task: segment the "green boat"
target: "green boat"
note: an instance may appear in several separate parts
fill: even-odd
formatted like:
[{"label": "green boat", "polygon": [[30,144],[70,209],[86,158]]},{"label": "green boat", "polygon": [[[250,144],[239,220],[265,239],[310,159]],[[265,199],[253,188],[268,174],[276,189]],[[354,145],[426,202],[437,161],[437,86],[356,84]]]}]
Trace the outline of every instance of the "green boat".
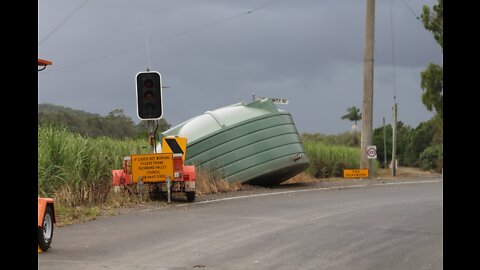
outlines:
[{"label": "green boat", "polygon": [[[309,166],[309,162],[290,113],[278,109],[270,99],[262,99],[247,104],[239,103],[217,109],[192,118],[162,133],[161,136],[184,136],[188,139],[185,164],[195,165],[197,169],[218,175],[227,181],[266,186],[278,184],[285,181],[303,171]],[[161,152],[160,146],[157,146],[157,152]]]}]

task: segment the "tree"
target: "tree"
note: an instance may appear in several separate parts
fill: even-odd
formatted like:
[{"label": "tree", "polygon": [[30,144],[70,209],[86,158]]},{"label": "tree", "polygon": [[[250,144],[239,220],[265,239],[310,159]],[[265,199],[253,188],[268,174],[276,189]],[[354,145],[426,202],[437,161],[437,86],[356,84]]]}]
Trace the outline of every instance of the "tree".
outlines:
[{"label": "tree", "polygon": [[431,146],[434,141],[434,137],[437,131],[436,126],[436,121],[435,123],[436,118],[435,117],[428,121],[420,123],[416,128],[412,130],[410,140],[407,146],[406,153],[406,163],[410,165],[410,166],[414,166],[418,167],[420,163],[419,157],[424,150]]},{"label": "tree", "polygon": [[422,96],[422,103],[426,106],[427,110],[432,111],[434,108],[441,118],[443,118],[443,68],[435,64],[430,63],[428,67],[425,71],[421,72],[421,88],[425,91]]},{"label": "tree", "polygon": [[443,52],[443,0],[438,0],[438,4],[433,6],[433,11],[426,5],[423,6],[423,11],[421,15],[421,18],[425,28],[433,33],[434,37],[437,42],[441,47]]},{"label": "tree", "polygon": [[342,116],[341,119],[347,119],[355,123],[354,124],[352,127],[353,131],[354,131],[353,142],[354,146],[358,146],[358,139],[356,133],[357,125],[357,121],[361,120],[362,115],[361,117],[360,109],[355,106],[351,106],[353,107],[349,107],[347,110],[348,113]]},{"label": "tree", "polygon": [[132,137],[136,135],[137,131],[134,123],[132,119],[125,115],[123,109],[115,109],[107,114],[105,118],[103,128],[105,133],[109,133],[111,137],[117,138],[121,138]]},{"label": "tree", "polygon": [[[406,125],[401,121],[397,121],[397,141],[396,154],[399,166],[409,166],[413,165],[409,163],[410,160],[408,156],[408,146],[411,140],[413,130],[410,126]],[[372,145],[377,145],[377,154],[378,160],[383,167],[384,165],[384,156],[386,151],[388,160],[392,155],[392,138],[393,130],[391,124],[385,126],[386,132],[386,149],[384,149],[384,144],[383,127],[380,127],[373,130],[372,139]]]},{"label": "tree", "polygon": [[[424,92],[422,96],[422,101],[429,111],[435,110],[442,120],[443,118],[443,68],[436,64],[430,63],[427,69],[421,73],[421,87]],[[438,4],[434,5],[432,11],[427,5],[423,6],[423,12],[421,17],[425,28],[433,33],[435,39],[440,46],[443,53],[443,0],[438,0]]]},{"label": "tree", "polygon": [[[386,124],[385,130],[386,136],[384,137],[384,128],[380,127],[373,129],[372,136],[372,145],[376,145],[377,147],[377,160],[378,160],[381,167],[385,167],[385,154],[387,158],[387,163],[388,165],[388,160],[390,160],[392,155],[392,127],[389,123],[387,126]],[[384,144],[384,139],[385,138],[386,144],[385,142],[386,148],[386,150]]]}]

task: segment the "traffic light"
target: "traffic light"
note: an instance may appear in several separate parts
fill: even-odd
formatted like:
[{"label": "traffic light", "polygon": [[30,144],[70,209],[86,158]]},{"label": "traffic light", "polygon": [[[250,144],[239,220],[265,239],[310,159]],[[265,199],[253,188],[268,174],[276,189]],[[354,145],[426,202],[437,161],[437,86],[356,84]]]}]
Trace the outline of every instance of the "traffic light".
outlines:
[{"label": "traffic light", "polygon": [[136,78],[137,104],[137,113],[138,117],[142,120],[159,120],[162,116],[162,91],[161,76],[159,72],[153,71],[149,71],[145,72],[141,72],[137,73]]}]

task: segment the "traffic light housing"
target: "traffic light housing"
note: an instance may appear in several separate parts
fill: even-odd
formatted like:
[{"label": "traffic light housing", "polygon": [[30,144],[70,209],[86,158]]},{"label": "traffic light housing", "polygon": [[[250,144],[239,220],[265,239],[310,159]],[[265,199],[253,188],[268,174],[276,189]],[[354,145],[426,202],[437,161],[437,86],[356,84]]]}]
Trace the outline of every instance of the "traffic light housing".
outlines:
[{"label": "traffic light housing", "polygon": [[136,78],[137,106],[137,116],[142,120],[159,120],[162,116],[162,91],[161,76],[159,72],[153,71],[148,71],[146,72],[141,72],[137,73]]}]

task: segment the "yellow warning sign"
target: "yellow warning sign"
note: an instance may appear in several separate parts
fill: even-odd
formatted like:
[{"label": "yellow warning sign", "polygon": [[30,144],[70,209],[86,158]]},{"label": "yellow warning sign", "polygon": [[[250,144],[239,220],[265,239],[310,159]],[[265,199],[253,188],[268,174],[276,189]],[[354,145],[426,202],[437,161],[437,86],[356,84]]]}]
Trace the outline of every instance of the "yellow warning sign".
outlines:
[{"label": "yellow warning sign", "polygon": [[165,181],[168,175],[173,180],[173,153],[158,153],[156,154],[145,154],[133,155],[131,156],[132,180],[136,184],[141,177],[143,182],[161,182]]},{"label": "yellow warning sign", "polygon": [[162,153],[182,154],[182,158],[184,162],[185,161],[186,151],[187,142],[187,138],[186,137],[174,136],[167,136],[162,139]]},{"label": "yellow warning sign", "polygon": [[344,169],[344,178],[357,178],[368,177],[368,169]]}]

